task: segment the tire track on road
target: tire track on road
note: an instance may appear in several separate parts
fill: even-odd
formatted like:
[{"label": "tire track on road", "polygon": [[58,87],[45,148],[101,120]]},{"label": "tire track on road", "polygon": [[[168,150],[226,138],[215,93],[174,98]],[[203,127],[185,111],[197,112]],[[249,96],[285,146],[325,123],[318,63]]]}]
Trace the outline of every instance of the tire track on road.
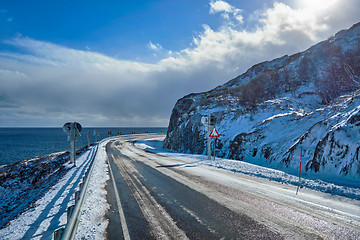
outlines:
[{"label": "tire track on road", "polygon": [[[331,227],[336,228],[338,237],[347,231],[338,226],[333,225],[323,220],[308,214],[306,211],[292,207],[257,194],[255,195],[251,192],[242,192],[239,195],[235,196],[237,200],[233,199],[233,190],[239,191],[236,189],[228,189],[216,182],[212,182],[204,181],[203,177],[189,175],[183,170],[193,164],[185,162],[181,164],[181,160],[163,156],[157,157],[157,154],[145,151],[136,147],[133,143],[128,143],[129,156],[135,159],[137,158],[149,165],[160,167],[166,172],[161,171],[168,175],[173,177],[184,184],[189,184],[191,180],[198,183],[189,185],[194,187],[204,194],[211,193],[210,189],[221,192],[221,194],[214,194],[218,197],[210,197],[213,199],[226,206],[235,211],[248,212],[252,217],[255,213],[259,216],[255,217],[273,229],[277,229],[289,239],[326,239],[333,234]],[[163,165],[159,159],[173,160],[175,164]],[[267,206],[271,208],[262,208],[259,206]],[[290,212],[292,216],[286,215],[282,215]],[[320,224],[312,224],[317,221]],[[296,219],[297,215],[300,219]]]},{"label": "tire track on road", "polygon": [[113,159],[119,171],[130,190],[140,209],[143,215],[147,221],[149,225],[152,236],[156,239],[188,239],[184,231],[178,228],[176,224],[171,217],[166,211],[155,199],[151,194],[149,190],[145,187],[139,179],[141,176],[137,170],[134,166],[129,158],[121,154],[120,151],[114,143],[111,143],[113,149],[117,149],[118,152],[116,154],[112,153]]},{"label": "tire track on road", "polygon": [[130,150],[131,143],[125,142],[117,145],[121,152],[131,159],[133,164],[141,175],[145,177],[145,184],[148,189],[152,189],[152,194],[157,200],[171,215],[182,229],[186,229],[186,233],[192,238],[201,239],[235,239],[282,239],[281,235],[264,226],[264,225],[255,221],[246,215],[238,212],[232,212],[229,208],[225,207],[216,201],[210,199],[205,195],[197,191],[161,172],[155,166],[151,167],[143,163],[144,156],[136,154]]}]

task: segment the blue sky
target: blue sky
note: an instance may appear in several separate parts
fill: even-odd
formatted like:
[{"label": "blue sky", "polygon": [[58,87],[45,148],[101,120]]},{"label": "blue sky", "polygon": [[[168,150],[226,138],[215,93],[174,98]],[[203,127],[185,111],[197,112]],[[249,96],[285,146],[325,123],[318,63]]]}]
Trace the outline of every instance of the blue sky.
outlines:
[{"label": "blue sky", "polygon": [[254,64],[267,60],[304,50],[314,44],[359,21],[360,2],[356,0],[282,0],[275,1],[261,0],[246,1],[242,0],[221,1],[211,0],[175,0],[143,1],[137,0],[117,1],[30,1],[2,0],[0,7],[0,127],[23,126],[61,126],[64,122],[77,121],[86,126],[167,126],[171,111],[177,99],[192,92],[207,91],[241,74]]},{"label": "blue sky", "polygon": [[193,34],[202,30],[202,23],[207,22],[218,26],[219,19],[208,14],[208,1],[193,1],[189,0],[181,1],[150,1],[146,0],[118,1],[18,1],[11,0],[2,5],[2,23],[1,38],[5,39],[15,37],[19,34],[41,41],[47,41],[71,48],[100,52],[108,56],[130,60],[146,58],[153,55],[146,46],[150,42],[161,43],[166,49],[180,50],[187,47],[191,41]]},{"label": "blue sky", "polygon": [[[112,57],[131,60],[153,61],[157,60],[148,47],[149,41],[159,44],[164,48],[178,51],[188,47],[193,37],[203,30],[203,24],[207,24],[212,27],[217,28],[222,24],[223,20],[214,14],[209,14],[209,0],[185,0],[181,1],[175,0],[163,0],[153,1],[149,0],[107,1],[42,1],[10,1],[2,1],[1,11],[2,28],[0,34],[1,39],[7,39],[15,37],[20,34],[41,41],[46,41],[75,49],[96,51]],[[266,4],[266,1],[255,0],[247,1],[229,1],[229,2],[244,7],[250,12]],[[9,46],[2,46],[6,49]]]}]

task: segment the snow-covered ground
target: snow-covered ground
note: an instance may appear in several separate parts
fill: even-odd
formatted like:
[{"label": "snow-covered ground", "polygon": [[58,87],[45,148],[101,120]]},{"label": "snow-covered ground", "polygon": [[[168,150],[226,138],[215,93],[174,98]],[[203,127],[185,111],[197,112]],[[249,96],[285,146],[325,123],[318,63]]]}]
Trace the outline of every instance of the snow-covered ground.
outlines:
[{"label": "snow-covered ground", "polygon": [[[74,195],[95,151],[95,146],[77,158],[77,167],[69,169],[67,173],[42,197],[33,204],[32,207],[7,224],[3,229],[0,229],[0,239],[41,239],[45,238],[49,239],[55,230],[66,225],[66,211],[68,206],[74,204]],[[109,209],[109,205],[106,199],[107,193],[105,189],[106,183],[109,179],[108,161],[105,148],[106,144],[112,139],[108,139],[100,143],[97,154],[95,158],[94,168],[82,210],[81,217],[76,236],[76,239],[104,239],[109,221],[104,217]],[[281,171],[259,166],[241,161],[217,158],[208,161],[207,156],[179,153],[172,152],[161,148],[162,136],[155,140],[142,140],[135,143],[136,147],[193,164],[203,165],[237,173],[241,173],[287,184],[292,184],[296,186],[298,183],[298,177]],[[360,199],[360,188],[355,187],[344,186],[340,183],[336,184],[314,179],[303,179],[302,182],[305,188],[308,188],[337,195],[349,197],[355,199]]]},{"label": "snow-covered ground", "polygon": [[100,143],[97,154],[95,158],[94,167],[90,180],[86,195],[84,204],[82,210],[81,217],[77,232],[75,239],[105,239],[105,231],[108,225],[108,220],[104,218],[104,216],[110,207],[106,199],[106,195],[107,193],[105,189],[106,182],[109,178],[109,170],[107,160],[108,162],[105,147],[108,141],[104,141]]},{"label": "snow-covered ground", "polygon": [[[207,155],[199,155],[180,153],[170,151],[161,147],[162,141],[139,141],[134,144],[140,148],[162,155],[182,160],[191,163],[195,163],[199,165],[204,165],[233,172],[241,173],[287,184],[291,184],[297,186],[299,185],[299,177],[282,171],[253,164],[242,161],[219,158],[208,160]],[[311,189],[336,195],[343,196],[355,199],[360,200],[360,180],[358,181],[347,182],[345,187],[342,181],[338,178],[331,182],[323,181],[325,180],[316,179],[316,175],[310,175],[308,172],[301,180],[302,186]]]},{"label": "snow-covered ground", "polygon": [[91,147],[88,151],[84,152],[81,156],[76,159],[76,167],[66,166],[70,169],[63,177],[59,179],[57,183],[39,199],[28,209],[7,224],[4,228],[0,229],[0,239],[4,240],[9,239],[9,240],[22,239],[49,239],[55,230],[66,225],[67,212],[66,214],[67,208],[68,207],[74,204],[74,194],[85,172],[89,165],[91,159],[95,152],[95,147]]}]

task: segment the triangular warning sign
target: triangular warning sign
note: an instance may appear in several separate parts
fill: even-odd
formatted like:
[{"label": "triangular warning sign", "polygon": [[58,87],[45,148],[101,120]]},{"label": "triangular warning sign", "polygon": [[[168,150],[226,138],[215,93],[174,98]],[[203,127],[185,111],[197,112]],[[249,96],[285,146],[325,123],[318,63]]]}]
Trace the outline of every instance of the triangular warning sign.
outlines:
[{"label": "triangular warning sign", "polygon": [[214,127],[212,131],[209,136],[210,137],[220,137],[220,136],[215,127]]}]

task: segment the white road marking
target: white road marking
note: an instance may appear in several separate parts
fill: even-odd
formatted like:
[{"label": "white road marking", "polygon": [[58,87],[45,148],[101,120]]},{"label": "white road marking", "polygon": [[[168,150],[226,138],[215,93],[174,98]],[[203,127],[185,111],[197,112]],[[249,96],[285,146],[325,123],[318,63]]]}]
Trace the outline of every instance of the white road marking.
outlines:
[{"label": "white road marking", "polygon": [[[118,166],[118,169],[131,191],[133,196],[138,204],[139,207],[150,227],[153,236],[157,239],[188,239],[185,232],[178,227],[175,222],[172,218],[167,212],[156,200],[151,194],[149,190],[142,183],[139,179],[140,174],[130,161],[132,160],[123,159],[114,163]],[[115,147],[122,151],[118,146],[113,146]]]},{"label": "white road marking", "polygon": [[119,194],[117,190],[116,184],[114,178],[113,172],[111,166],[110,162],[109,165],[109,166],[112,182],[114,189],[115,196],[117,205],[119,212],[120,220],[122,227],[123,235],[125,240],[131,240],[127,225],[124,213],[120,199]]}]

